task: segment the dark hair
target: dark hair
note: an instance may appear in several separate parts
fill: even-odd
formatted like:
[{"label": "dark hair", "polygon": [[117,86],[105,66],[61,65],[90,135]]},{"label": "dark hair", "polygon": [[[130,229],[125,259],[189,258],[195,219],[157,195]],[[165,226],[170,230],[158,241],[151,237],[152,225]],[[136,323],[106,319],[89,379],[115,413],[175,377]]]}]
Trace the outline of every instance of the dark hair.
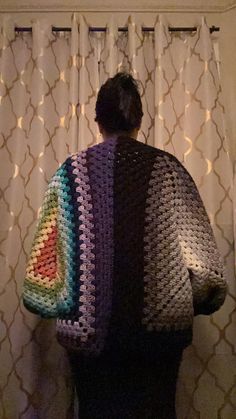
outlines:
[{"label": "dark hair", "polygon": [[129,132],[136,128],[140,127],[143,114],[141,100],[137,82],[130,74],[122,72],[116,74],[113,78],[109,78],[101,87],[99,91],[96,103],[96,116],[95,120],[102,126],[107,133],[113,133],[123,131]]}]

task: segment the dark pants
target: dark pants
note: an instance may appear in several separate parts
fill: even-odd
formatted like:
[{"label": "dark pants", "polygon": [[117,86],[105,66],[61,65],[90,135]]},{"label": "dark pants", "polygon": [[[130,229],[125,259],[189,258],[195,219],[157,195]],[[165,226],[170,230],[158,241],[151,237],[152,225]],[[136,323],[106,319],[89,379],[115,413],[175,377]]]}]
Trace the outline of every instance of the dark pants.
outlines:
[{"label": "dark pants", "polygon": [[178,350],[174,354],[167,353],[155,354],[155,356],[136,355],[134,356],[101,356],[97,358],[87,357],[75,354],[69,354],[70,363],[79,401],[79,419],[124,419],[128,418],[137,419],[175,419],[175,397],[177,376],[182,354],[182,350]]}]

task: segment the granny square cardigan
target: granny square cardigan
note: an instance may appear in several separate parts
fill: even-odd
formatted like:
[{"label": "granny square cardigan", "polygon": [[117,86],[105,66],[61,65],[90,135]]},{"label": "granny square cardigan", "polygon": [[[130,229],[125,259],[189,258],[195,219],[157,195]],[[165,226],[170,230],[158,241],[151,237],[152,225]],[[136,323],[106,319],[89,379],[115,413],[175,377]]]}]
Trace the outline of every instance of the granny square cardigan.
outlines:
[{"label": "granny square cardigan", "polygon": [[208,218],[195,184],[189,174],[175,157],[163,151],[143,144],[129,137],[108,140],[69,157],[51,179],[44,200],[27,268],[23,292],[23,300],[26,307],[31,311],[47,318],[57,317],[57,337],[66,348],[99,355],[106,348],[118,347],[125,348],[134,348],[153,339],[160,342],[171,336],[185,341],[187,346],[191,341],[193,314],[209,314],[219,309],[225,299],[226,285],[222,261],[217,249]]}]

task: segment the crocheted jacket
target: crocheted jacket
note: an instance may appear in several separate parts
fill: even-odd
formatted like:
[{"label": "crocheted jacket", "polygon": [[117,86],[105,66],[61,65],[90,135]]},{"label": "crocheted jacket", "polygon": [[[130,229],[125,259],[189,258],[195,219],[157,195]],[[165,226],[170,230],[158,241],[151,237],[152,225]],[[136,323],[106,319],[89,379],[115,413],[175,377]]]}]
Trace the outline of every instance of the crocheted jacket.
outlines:
[{"label": "crocheted jacket", "polygon": [[23,302],[29,310],[42,316],[57,318],[57,335],[61,344],[69,348],[96,354],[107,348],[136,348],[155,341],[163,344],[166,338],[182,339],[187,346],[191,341],[193,314],[209,314],[219,309],[225,299],[226,289],[222,261],[217,249],[208,218],[195,184],[188,173],[175,157],[163,151],[143,144],[131,138],[121,137],[116,140],[111,139],[69,157],[53,176],[47,189],[24,281]]}]

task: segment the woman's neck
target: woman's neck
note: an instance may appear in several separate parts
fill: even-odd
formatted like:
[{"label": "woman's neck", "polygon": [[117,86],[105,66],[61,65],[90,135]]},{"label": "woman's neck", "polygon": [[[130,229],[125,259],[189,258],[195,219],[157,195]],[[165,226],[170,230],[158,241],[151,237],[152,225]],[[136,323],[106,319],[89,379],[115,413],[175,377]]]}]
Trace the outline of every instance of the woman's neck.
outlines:
[{"label": "woman's neck", "polygon": [[129,132],[125,131],[121,131],[116,133],[112,133],[110,134],[106,132],[105,131],[101,132],[103,139],[103,141],[105,141],[109,139],[116,139],[123,136],[128,137],[135,139],[137,139],[138,133],[138,129],[135,129]]}]

